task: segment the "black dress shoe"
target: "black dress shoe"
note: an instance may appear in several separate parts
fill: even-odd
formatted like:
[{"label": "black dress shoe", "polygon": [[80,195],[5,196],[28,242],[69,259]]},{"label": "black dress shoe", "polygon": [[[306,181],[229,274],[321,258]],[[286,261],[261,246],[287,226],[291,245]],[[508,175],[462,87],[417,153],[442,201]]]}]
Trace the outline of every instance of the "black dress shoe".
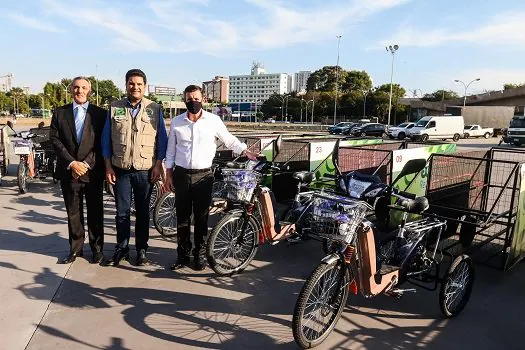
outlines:
[{"label": "black dress shoe", "polygon": [[195,270],[200,271],[204,270],[206,267],[206,260],[201,258],[195,258],[194,261]]},{"label": "black dress shoe", "polygon": [[136,261],[136,265],[139,266],[143,266],[149,263],[149,261],[146,255],[146,250],[142,249],[138,251]]},{"label": "black dress shoe", "polygon": [[75,261],[77,257],[81,257],[83,256],[83,252],[77,252],[79,253],[71,252],[67,257],[60,259],[58,263],[61,264],[69,264]]},{"label": "black dress shoe", "polygon": [[169,268],[172,270],[176,270],[181,269],[185,267],[189,264],[190,260],[189,257],[184,257],[182,258],[178,258],[176,262]]},{"label": "black dress shoe", "polygon": [[128,247],[124,249],[120,248],[116,249],[112,259],[109,259],[106,264],[108,266],[117,266],[119,265],[121,260],[124,259],[128,261],[129,261],[129,249]]},{"label": "black dress shoe", "polygon": [[102,262],[104,257],[102,252],[94,252],[92,256],[91,263],[96,264],[98,264]]}]

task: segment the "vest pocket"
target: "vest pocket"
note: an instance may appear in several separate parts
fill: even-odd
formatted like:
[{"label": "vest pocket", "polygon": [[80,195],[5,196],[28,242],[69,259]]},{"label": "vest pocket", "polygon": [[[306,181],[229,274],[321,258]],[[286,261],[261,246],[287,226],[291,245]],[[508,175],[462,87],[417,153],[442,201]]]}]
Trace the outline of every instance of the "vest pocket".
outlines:
[{"label": "vest pocket", "polygon": [[151,119],[147,116],[143,116],[141,119],[142,125],[142,130],[141,130],[143,135],[154,135],[156,132],[156,128],[154,124],[156,119],[152,118]]},{"label": "vest pocket", "polygon": [[142,158],[150,159],[153,158],[154,152],[154,146],[144,145],[141,146],[140,154]]}]

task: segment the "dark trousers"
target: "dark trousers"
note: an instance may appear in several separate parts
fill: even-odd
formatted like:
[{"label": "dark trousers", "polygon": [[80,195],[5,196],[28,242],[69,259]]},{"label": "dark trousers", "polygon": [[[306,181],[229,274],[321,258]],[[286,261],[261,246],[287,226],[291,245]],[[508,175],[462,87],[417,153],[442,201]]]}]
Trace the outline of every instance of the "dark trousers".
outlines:
[{"label": "dark trousers", "polygon": [[194,238],[195,248],[193,252],[194,256],[203,256],[205,252],[205,239],[208,229],[208,224],[209,208],[211,204],[211,196],[214,177],[211,171],[195,173],[180,167],[175,167],[173,174],[173,179],[176,197],[177,227],[177,232],[178,244],[177,251],[179,258],[189,256],[192,248],[190,237],[191,214],[194,213]]},{"label": "dark trousers", "polygon": [[152,188],[150,181],[150,172],[146,170],[142,171],[132,169],[127,170],[114,167],[116,177],[115,190],[115,200],[117,213],[116,218],[117,240],[117,248],[127,249],[129,243],[131,231],[130,226],[131,198],[132,192],[134,196],[135,212],[136,219],[135,228],[135,246],[137,251],[148,248],[149,232],[149,223],[150,219],[149,212],[149,205]]},{"label": "dark trousers", "polygon": [[94,181],[87,183],[69,180],[61,180],[61,186],[68,218],[68,224],[70,251],[74,253],[82,252],[85,238],[85,230],[84,211],[83,206],[85,197],[87,211],[87,221],[89,242],[92,252],[102,252],[104,240],[103,211],[103,185],[102,181]]}]

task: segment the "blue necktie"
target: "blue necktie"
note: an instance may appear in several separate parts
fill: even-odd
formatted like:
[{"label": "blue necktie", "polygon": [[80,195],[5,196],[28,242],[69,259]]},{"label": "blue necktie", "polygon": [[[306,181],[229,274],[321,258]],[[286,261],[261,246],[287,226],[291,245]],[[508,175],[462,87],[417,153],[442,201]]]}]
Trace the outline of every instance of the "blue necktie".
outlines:
[{"label": "blue necktie", "polygon": [[84,124],[85,118],[85,110],[83,106],[77,106],[75,110],[75,127],[76,131],[77,141],[80,145],[81,141]]}]

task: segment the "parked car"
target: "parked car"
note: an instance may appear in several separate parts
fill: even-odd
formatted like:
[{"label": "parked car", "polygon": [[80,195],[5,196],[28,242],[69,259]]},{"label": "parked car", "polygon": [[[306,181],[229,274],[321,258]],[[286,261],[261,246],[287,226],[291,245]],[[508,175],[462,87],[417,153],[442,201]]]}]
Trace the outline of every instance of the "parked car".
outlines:
[{"label": "parked car", "polygon": [[328,132],[331,134],[343,134],[346,133],[344,132],[349,130],[356,124],[352,122],[341,122],[337,124],[329,127],[328,128]]},{"label": "parked car", "polygon": [[402,123],[395,127],[392,127],[388,128],[388,136],[392,139],[397,139],[401,140],[405,139],[407,135],[409,130],[413,127],[414,127],[415,123],[409,122],[404,122],[406,123]]},{"label": "parked car", "polygon": [[353,123],[353,125],[342,133],[345,135],[353,135],[353,131],[358,128],[362,127],[362,126],[371,123],[368,121],[360,121]]},{"label": "parked car", "polygon": [[493,135],[494,135],[494,129],[492,128],[483,128],[479,125],[465,125],[464,130],[464,138],[475,137],[483,137],[487,139]]},{"label": "parked car", "polygon": [[463,134],[464,126],[464,120],[462,116],[426,116],[418,120],[415,126],[408,131],[408,135],[413,141],[420,140],[424,142],[430,139],[439,139],[444,141],[447,139],[453,139],[456,143]]},{"label": "parked car", "polygon": [[368,123],[352,130],[352,134],[355,136],[380,136],[384,138],[388,137],[387,136],[387,129],[385,125],[377,123]]}]

